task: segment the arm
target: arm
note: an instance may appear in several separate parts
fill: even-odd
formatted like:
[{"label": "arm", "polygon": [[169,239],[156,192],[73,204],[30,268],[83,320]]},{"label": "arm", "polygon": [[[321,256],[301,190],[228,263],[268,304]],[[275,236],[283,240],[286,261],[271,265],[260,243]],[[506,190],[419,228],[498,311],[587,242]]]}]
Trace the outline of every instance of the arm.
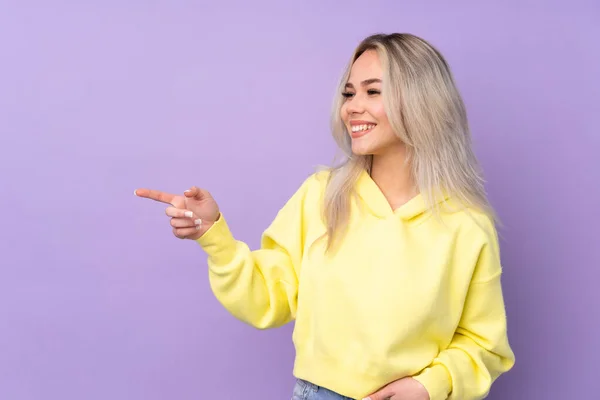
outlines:
[{"label": "arm", "polygon": [[275,219],[263,234],[260,249],[252,251],[247,244],[234,238],[222,214],[212,227],[197,240],[208,255],[209,281],[216,298],[230,313],[240,320],[260,329],[282,326],[290,321],[295,317],[298,282],[297,273],[302,258],[304,233],[303,204],[307,189],[305,183],[292,197],[278,213]]},{"label": "arm", "polygon": [[451,342],[447,348],[441,351],[434,361],[414,378],[426,388],[432,400],[473,400],[486,398],[492,384],[500,375],[513,367],[515,358],[507,339],[507,324],[501,282],[501,268],[496,237],[481,248],[474,275],[467,294],[462,315],[457,329]]}]

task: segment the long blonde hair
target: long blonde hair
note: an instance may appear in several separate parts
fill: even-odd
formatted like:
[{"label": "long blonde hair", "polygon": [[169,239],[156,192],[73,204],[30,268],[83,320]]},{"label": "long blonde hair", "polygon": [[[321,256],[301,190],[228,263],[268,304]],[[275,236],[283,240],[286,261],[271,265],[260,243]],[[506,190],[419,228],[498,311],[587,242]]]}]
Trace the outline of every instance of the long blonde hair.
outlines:
[{"label": "long blonde hair", "polygon": [[333,105],[331,120],[332,135],[342,152],[343,159],[340,165],[331,167],[324,199],[323,217],[327,228],[328,248],[341,236],[349,221],[350,206],[356,181],[364,170],[370,170],[371,156],[359,156],[352,153],[351,142],[340,113],[344,99],[341,94],[348,79],[352,65],[361,54],[368,50],[376,50],[381,61],[383,70],[382,96],[386,113],[392,128],[406,147],[409,165],[414,180],[429,209],[433,210],[444,192],[467,208],[472,207],[486,213],[495,221],[496,216],[486,197],[483,177],[472,148],[470,134],[465,107],[447,63],[439,51],[426,41],[412,34],[395,33],[390,35],[378,34],[367,37],[356,48],[339,83],[338,92]]}]

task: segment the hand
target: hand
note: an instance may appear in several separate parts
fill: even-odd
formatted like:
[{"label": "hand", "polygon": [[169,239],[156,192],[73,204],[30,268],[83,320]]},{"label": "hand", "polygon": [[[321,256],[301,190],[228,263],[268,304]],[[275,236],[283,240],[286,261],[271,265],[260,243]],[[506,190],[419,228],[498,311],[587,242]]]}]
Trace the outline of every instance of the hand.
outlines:
[{"label": "hand", "polygon": [[219,208],[216,202],[208,192],[195,186],[190,189],[185,191],[183,196],[171,194],[155,190],[143,189],[138,189],[134,191],[134,195],[172,205],[166,208],[166,214],[171,217],[170,223],[173,228],[173,233],[177,238],[196,240],[205,233],[220,216]]},{"label": "hand", "polygon": [[422,384],[416,380],[410,377],[406,377],[392,382],[363,400],[430,400],[429,394]]}]

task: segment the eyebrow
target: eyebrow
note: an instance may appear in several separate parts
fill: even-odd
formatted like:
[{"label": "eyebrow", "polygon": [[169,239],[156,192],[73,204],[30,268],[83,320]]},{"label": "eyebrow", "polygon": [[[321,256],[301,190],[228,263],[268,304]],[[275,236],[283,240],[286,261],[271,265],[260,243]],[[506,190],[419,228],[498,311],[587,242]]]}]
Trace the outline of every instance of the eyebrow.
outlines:
[{"label": "eyebrow", "polygon": [[[361,86],[366,86],[375,83],[380,83],[382,82],[381,79],[373,78],[369,79],[368,79],[361,82]],[[345,88],[354,88],[354,86],[353,84],[348,82],[348,83],[345,84]]]}]

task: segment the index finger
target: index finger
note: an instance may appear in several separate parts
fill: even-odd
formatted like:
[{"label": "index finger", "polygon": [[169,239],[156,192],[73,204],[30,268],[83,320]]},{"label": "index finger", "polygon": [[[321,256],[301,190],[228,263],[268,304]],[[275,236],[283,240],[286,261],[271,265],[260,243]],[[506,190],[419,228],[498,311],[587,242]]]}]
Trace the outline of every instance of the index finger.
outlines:
[{"label": "index finger", "polygon": [[156,201],[173,205],[173,201],[176,195],[156,190],[145,189],[144,188],[140,189],[134,190],[134,194],[139,197],[151,199]]}]

